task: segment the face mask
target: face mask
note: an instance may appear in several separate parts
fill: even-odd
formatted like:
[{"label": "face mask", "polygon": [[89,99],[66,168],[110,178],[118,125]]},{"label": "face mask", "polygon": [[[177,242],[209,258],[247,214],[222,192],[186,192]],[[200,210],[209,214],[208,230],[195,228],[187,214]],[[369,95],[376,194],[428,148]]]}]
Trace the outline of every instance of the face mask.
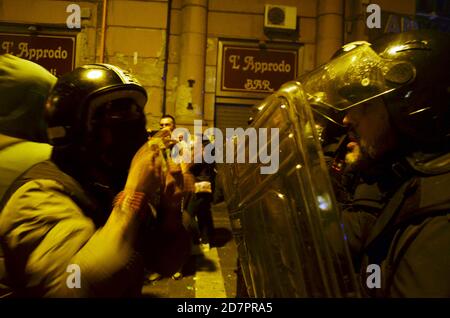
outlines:
[{"label": "face mask", "polygon": [[136,151],[147,141],[147,133],[145,125],[145,118],[140,108],[129,100],[110,103],[105,108],[98,111],[92,123],[92,132],[90,139],[89,148],[97,167],[105,171],[109,174],[111,179],[121,179],[116,183],[125,182],[129,167]]}]

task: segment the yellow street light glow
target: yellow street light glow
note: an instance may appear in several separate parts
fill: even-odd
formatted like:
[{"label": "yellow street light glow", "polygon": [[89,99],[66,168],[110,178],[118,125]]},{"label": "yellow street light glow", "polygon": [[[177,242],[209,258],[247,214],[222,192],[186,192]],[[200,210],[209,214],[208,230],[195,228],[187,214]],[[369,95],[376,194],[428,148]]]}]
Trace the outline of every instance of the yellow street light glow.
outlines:
[{"label": "yellow street light glow", "polygon": [[86,74],[87,78],[92,79],[97,79],[101,77],[102,77],[103,73],[102,71],[94,69],[95,70],[91,70]]},{"label": "yellow street light glow", "polygon": [[403,49],[405,47],[402,45],[397,45],[399,46],[395,46],[389,49],[388,52],[388,53],[392,55]]}]

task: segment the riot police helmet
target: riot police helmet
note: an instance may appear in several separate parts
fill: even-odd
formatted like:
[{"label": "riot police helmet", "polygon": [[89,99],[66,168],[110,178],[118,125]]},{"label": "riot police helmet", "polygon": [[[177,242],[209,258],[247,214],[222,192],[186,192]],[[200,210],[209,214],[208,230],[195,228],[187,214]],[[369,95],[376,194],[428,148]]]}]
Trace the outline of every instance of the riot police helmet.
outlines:
[{"label": "riot police helmet", "polygon": [[372,99],[381,97],[384,101],[390,116],[390,121],[404,141],[427,148],[448,147],[449,143],[450,101],[450,58],[450,34],[432,30],[416,30],[402,33],[385,35],[372,43],[361,41],[350,43],[342,47],[331,60],[302,78],[302,84],[314,110],[330,120],[340,124],[347,110],[364,104]]},{"label": "riot police helmet", "polygon": [[115,66],[107,64],[90,64],[79,67],[71,72],[65,74],[59,78],[48,99],[46,105],[49,138],[55,149],[57,161],[64,165],[64,161],[73,165],[98,165],[101,169],[110,168],[110,172],[125,175],[134,154],[147,139],[146,122],[144,110],[147,99],[146,91],[131,74]]}]

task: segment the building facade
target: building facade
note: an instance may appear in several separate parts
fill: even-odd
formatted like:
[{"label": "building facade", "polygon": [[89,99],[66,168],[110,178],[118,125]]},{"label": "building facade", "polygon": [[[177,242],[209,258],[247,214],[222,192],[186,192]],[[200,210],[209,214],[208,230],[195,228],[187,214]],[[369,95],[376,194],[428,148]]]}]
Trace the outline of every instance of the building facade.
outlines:
[{"label": "building facade", "polygon": [[[414,26],[411,22],[416,13],[416,1],[364,0],[152,0],[148,1],[128,0],[69,1],[51,0],[0,0],[0,53],[13,53],[43,64],[57,74],[83,64],[99,62],[114,64],[133,73],[146,88],[149,98],[145,109],[150,129],[157,129],[160,116],[165,112],[176,117],[178,126],[192,128],[194,119],[203,119],[209,126],[226,127],[240,127],[245,126],[250,107],[278,87],[282,81],[293,79],[328,60],[343,43],[356,40],[367,40],[386,30],[386,26],[400,29]],[[368,19],[377,19],[368,8],[372,3],[381,7],[381,28],[370,29],[367,24]],[[410,17],[406,24],[404,20],[388,21],[391,15],[398,17]],[[52,63],[66,63],[53,68]],[[77,26],[77,13],[80,20]]]}]

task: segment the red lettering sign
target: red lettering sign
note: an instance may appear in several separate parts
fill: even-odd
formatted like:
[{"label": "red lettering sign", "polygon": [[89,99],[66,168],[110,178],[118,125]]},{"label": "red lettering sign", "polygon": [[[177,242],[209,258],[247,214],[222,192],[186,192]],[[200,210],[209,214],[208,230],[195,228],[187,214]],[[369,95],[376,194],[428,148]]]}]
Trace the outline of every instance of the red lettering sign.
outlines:
[{"label": "red lettering sign", "polygon": [[222,53],[220,79],[220,89],[218,93],[223,92],[240,92],[263,93],[271,93],[279,89],[281,85],[296,78],[297,74],[298,49],[276,49],[268,48],[262,49],[258,47],[246,47],[224,44],[222,48]]},{"label": "red lettering sign", "polygon": [[34,35],[10,33],[0,33],[0,54],[8,53],[34,62],[44,67],[52,73],[57,76],[61,75],[74,69],[75,63],[76,36],[50,35],[44,34]]}]

